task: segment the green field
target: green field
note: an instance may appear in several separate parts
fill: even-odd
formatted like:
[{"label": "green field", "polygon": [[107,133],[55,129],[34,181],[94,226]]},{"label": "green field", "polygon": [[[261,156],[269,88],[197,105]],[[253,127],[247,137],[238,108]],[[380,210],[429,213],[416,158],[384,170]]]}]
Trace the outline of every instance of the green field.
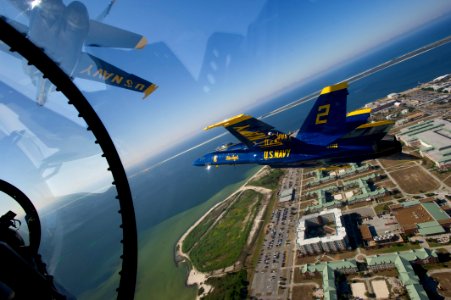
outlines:
[{"label": "green field", "polygon": [[274,190],[278,187],[278,183],[280,178],[284,173],[284,171],[280,169],[270,169],[268,174],[258,179],[250,181],[249,185],[259,186]]},{"label": "green field", "polygon": [[220,215],[227,206],[227,203],[223,203],[217,207],[213,210],[188,234],[183,242],[182,247],[183,252],[188,253],[199,239],[202,237],[213,224],[214,222]]},{"label": "green field", "polygon": [[389,210],[389,205],[393,204],[390,202],[387,203],[383,203],[379,204],[378,205],[374,207],[374,209],[377,215],[381,214],[385,212],[388,212]]},{"label": "green field", "polygon": [[206,272],[227,267],[234,264],[239,258],[245,245],[256,214],[261,201],[262,195],[252,190],[245,190],[239,197],[230,207],[225,215],[215,224],[213,228],[204,235],[201,239],[192,249],[190,253],[190,258],[193,264],[199,271]]},{"label": "green field", "polygon": [[399,243],[388,247],[384,247],[379,249],[376,249],[366,250],[366,255],[371,255],[388,253],[405,251],[413,249],[417,249],[422,248],[420,244],[403,243]]}]

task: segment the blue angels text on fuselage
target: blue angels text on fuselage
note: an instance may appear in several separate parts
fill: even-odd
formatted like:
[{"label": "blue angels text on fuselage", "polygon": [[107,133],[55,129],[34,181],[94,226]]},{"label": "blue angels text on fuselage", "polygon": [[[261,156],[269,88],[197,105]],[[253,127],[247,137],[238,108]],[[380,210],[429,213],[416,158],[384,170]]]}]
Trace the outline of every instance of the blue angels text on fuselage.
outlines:
[{"label": "blue angels text on fuselage", "polygon": [[386,136],[389,130],[393,125],[394,121],[386,121],[368,122],[371,109],[361,109],[347,113],[346,108],[348,91],[346,82],[324,88],[304,122],[298,131],[290,135],[278,131],[269,125],[248,115],[242,114],[206,127],[205,130],[223,126],[241,142],[236,144],[227,144],[222,147],[217,148],[215,152],[209,153],[194,161],[194,165],[199,166],[252,164],[268,165],[274,168],[333,166],[351,162],[359,162],[366,160],[401,152],[401,144],[392,137]]},{"label": "blue angels text on fuselage", "polygon": [[[38,1],[22,0],[9,0],[13,5],[28,16],[29,24],[25,25],[14,20],[6,20],[19,31],[26,35],[34,43],[41,48],[70,76],[101,82],[109,85],[143,93],[145,98],[151,94],[157,87],[155,84],[133,74],[127,72],[93,55],[83,51],[83,47],[104,47],[134,49],[143,48],[147,43],[146,38],[141,35],[100,22],[100,20],[107,16],[115,0],[112,0],[103,13],[95,20],[90,19],[87,9],[84,4],[78,1],[73,1],[66,5],[60,0],[42,0]],[[44,105],[48,94],[52,89],[52,85],[34,66],[24,65],[27,73],[37,89],[36,100],[40,105]],[[10,53],[8,48],[0,43],[0,50]]]}]

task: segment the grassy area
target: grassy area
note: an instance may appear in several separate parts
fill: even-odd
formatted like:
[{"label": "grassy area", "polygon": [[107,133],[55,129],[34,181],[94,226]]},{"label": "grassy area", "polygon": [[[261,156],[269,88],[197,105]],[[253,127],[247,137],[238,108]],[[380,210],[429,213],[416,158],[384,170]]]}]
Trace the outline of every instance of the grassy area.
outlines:
[{"label": "grassy area", "polygon": [[274,190],[278,187],[278,183],[280,178],[284,173],[284,171],[280,169],[270,169],[268,174],[260,178],[253,180],[248,184],[250,185],[259,186]]},{"label": "grassy area", "polygon": [[440,247],[444,246],[449,245],[451,244],[451,242],[445,243],[441,243],[435,242],[435,241],[431,239],[432,240],[427,240],[427,242],[429,246],[429,247],[433,248],[434,247]]},{"label": "grassy area", "polygon": [[247,274],[246,270],[242,270],[235,273],[230,273],[218,278],[212,277],[207,280],[207,284],[212,285],[213,289],[209,294],[202,298],[206,300],[227,299],[246,299],[248,292],[247,288],[249,284],[247,280]]},{"label": "grassy area", "polygon": [[354,251],[350,251],[334,254],[329,254],[329,256],[333,258],[335,260],[349,259],[355,257],[357,255],[357,251],[356,250]]},{"label": "grassy area", "polygon": [[233,204],[222,218],[215,224],[213,228],[204,235],[192,249],[190,253],[190,258],[195,267],[202,272],[206,272],[227,267],[234,264],[239,257],[245,245],[256,214],[260,203],[261,195],[251,190],[246,190]]},{"label": "grassy area", "polygon": [[431,263],[422,265],[423,268],[429,271],[431,270],[440,269],[448,269],[450,264],[446,262],[442,262],[444,263]]},{"label": "grassy area", "polygon": [[417,194],[435,190],[441,185],[432,177],[419,166],[414,166],[408,168],[391,172],[391,176],[396,182],[404,192],[411,194]]},{"label": "grassy area", "polygon": [[393,204],[390,202],[388,203],[382,203],[374,207],[374,209],[377,215],[379,215],[383,213],[384,212],[388,212],[389,210],[389,205]]},{"label": "grassy area", "polygon": [[399,274],[396,268],[392,268],[394,269],[378,270],[374,270],[373,273],[374,275],[372,276],[379,276],[394,277],[398,277]]},{"label": "grassy area", "polygon": [[367,255],[381,254],[385,253],[398,252],[405,251],[413,249],[417,249],[421,248],[421,244],[401,243],[389,247],[385,247],[377,249],[367,250],[363,250],[362,248],[362,252],[363,252]]},{"label": "grassy area", "polygon": [[226,210],[227,203],[223,203],[213,210],[189,233],[186,237],[182,245],[182,249],[185,253],[189,252],[194,245],[207,231],[222,212],[225,208]]},{"label": "grassy area", "polygon": [[313,296],[314,285],[307,285],[303,286],[295,286],[293,289],[293,299],[306,300],[315,299]]}]

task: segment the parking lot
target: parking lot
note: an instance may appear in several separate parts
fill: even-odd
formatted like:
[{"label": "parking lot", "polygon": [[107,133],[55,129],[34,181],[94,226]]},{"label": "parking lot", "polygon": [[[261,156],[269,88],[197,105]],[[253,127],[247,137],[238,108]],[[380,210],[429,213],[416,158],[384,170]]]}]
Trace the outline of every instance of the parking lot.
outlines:
[{"label": "parking lot", "polygon": [[[297,196],[294,200],[283,203],[278,203],[277,208],[273,211],[270,222],[265,235],[265,239],[261,250],[252,283],[252,290],[251,294],[258,299],[287,299],[289,290],[287,286],[290,282],[291,268],[293,264],[293,257],[297,212],[298,205],[297,200]],[[290,170],[282,182],[282,189],[293,188],[297,189],[299,182],[299,172],[296,170]]]},{"label": "parking lot", "polygon": [[369,218],[363,219],[363,224],[367,224],[374,227],[375,230],[377,235],[382,235],[390,233],[398,234],[401,233],[401,228],[398,223],[395,217],[388,214],[384,214],[380,218],[376,216]]}]

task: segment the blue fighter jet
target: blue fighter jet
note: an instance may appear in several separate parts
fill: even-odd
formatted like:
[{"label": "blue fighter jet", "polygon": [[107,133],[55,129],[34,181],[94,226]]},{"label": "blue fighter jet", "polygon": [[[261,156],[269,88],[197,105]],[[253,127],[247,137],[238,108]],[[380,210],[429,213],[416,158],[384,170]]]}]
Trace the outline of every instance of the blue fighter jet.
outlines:
[{"label": "blue fighter jet", "polygon": [[358,162],[402,152],[401,143],[393,137],[387,136],[388,130],[393,126],[394,122],[388,120],[372,122],[367,122],[372,110],[368,108],[356,110],[347,114],[346,109],[348,90],[347,81],[334,85],[325,87],[321,92],[317,100],[300,129],[296,132],[289,135],[276,130],[271,126],[248,115],[242,114],[209,126],[205,130],[223,126],[241,142],[241,143],[224,145],[194,161],[194,166],[208,166],[251,164],[268,165],[273,168],[335,167],[352,162]]},{"label": "blue fighter jet", "polygon": [[[48,55],[70,76],[104,83],[108,85],[143,93],[145,98],[156,90],[157,85],[138,76],[127,72],[85,51],[86,48],[101,47],[108,48],[141,49],[147,44],[147,39],[142,35],[109,25],[101,22],[109,13],[115,1],[111,0],[108,6],[95,20],[91,19],[85,5],[78,1],[73,1],[66,5],[62,0],[8,0],[11,4],[28,17],[28,24],[24,24],[1,15],[0,16],[6,20],[20,32],[27,36],[36,45],[43,48]],[[33,66],[24,64],[25,71],[30,77],[32,82],[36,87],[36,100],[39,105],[44,105],[48,95],[54,88],[50,82]],[[0,50],[16,56],[6,45],[0,42]]]}]

